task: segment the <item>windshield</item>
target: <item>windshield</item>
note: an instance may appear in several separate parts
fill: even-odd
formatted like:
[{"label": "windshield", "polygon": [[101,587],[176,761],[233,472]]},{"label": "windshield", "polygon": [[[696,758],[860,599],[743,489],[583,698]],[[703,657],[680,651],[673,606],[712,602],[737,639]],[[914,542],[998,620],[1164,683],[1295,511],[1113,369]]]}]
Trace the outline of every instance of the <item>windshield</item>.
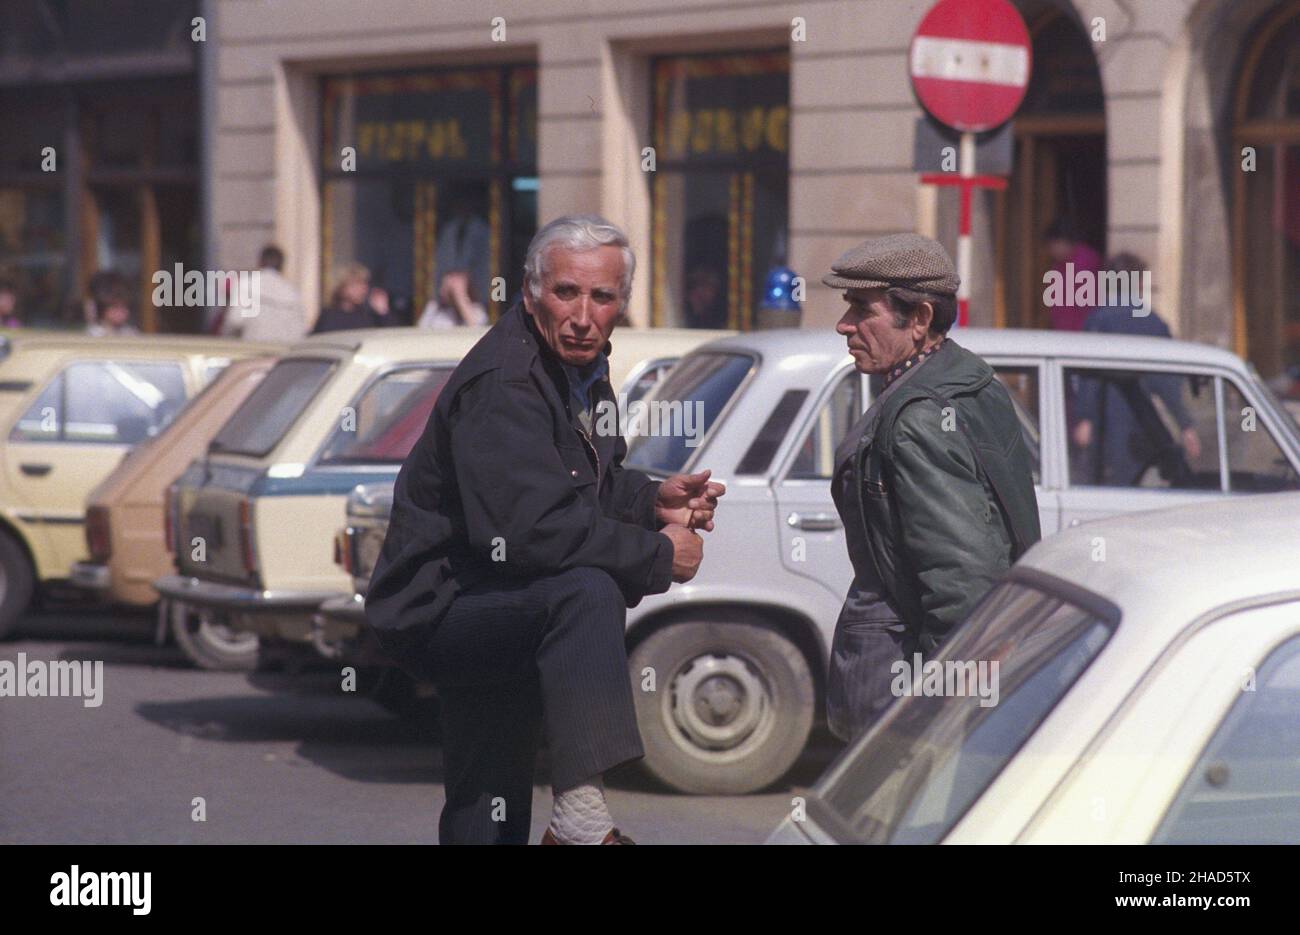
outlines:
[{"label": "windshield", "polygon": [[855,842],[921,844],[941,841],[1060,701],[1113,634],[1115,623],[1058,597],[1017,582],[1005,582],[993,590],[940,655],[923,665],[920,683],[898,680],[906,694],[836,762],[814,791],[828,809],[841,829],[826,829]]},{"label": "windshield", "polygon": [[299,416],[328,380],[336,365],[332,360],[294,358],[278,362],[212,440],[208,451],[263,457],[279,443]]},{"label": "windshield", "polygon": [[451,375],[451,368],[424,369],[420,368],[398,371],[385,376],[367,390],[357,404],[353,424],[345,423],[338,428],[319,459],[321,464],[401,464],[423,431],[441,390]]},{"label": "windshield", "polygon": [[640,403],[644,410],[639,419],[633,419],[634,413],[627,413],[629,424],[645,426],[636,433],[630,432],[625,465],[639,469],[671,474],[681,469],[731,399],[753,366],[755,360],[747,354],[710,352],[689,355],[676,366],[646,400]]}]

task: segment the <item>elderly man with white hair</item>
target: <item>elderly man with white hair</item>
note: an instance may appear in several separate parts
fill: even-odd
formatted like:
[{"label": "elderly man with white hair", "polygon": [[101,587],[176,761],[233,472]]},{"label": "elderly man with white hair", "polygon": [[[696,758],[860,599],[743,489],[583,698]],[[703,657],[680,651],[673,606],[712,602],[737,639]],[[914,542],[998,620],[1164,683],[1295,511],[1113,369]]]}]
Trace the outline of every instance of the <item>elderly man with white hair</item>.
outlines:
[{"label": "elderly man with white hair", "polygon": [[434,681],[441,701],[446,799],[439,826],[441,843],[526,843],[529,835],[534,764],[542,732],[549,747],[554,806],[542,844],[632,843],[614,825],[603,795],[603,773],[642,754],[624,642],[626,608],[693,577],[703,556],[698,530],[710,530],[721,487],[704,472],[657,481],[621,465],[627,448],[621,436],[598,430],[611,420],[594,418],[598,406],[617,405],[608,377],[609,338],[630,294],[635,259],[624,233],[601,217],[580,215],[561,217],[539,230],[526,253],[524,300],[508,310],[456,368],[397,478],[390,527],[367,594],[367,617],[381,646],[413,675]]}]

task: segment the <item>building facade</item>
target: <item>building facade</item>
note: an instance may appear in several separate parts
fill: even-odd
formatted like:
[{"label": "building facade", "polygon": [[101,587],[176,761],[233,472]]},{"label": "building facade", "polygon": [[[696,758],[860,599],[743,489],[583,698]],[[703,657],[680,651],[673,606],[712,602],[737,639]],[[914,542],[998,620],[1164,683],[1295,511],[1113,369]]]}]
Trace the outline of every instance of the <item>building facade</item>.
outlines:
[{"label": "building facade", "polygon": [[[536,225],[567,211],[599,211],[627,229],[640,261],[630,316],[639,325],[751,325],[767,271],[782,262],[807,279],[804,326],[829,328],[843,308],[840,297],[817,280],[841,251],[868,236],[912,229],[956,246],[956,191],[919,183],[916,136],[921,113],[907,78],[909,41],[931,0],[664,0],[650,7],[633,0],[501,0],[497,3],[315,0],[214,0],[215,69],[209,266],[247,267],[265,240],[286,248],[289,271],[314,306],[327,299],[337,272],[349,262],[363,262],[412,318],[435,296],[444,271],[465,267],[479,295],[497,313],[519,286],[522,251]],[[976,199],[972,324],[1045,327],[1043,232],[1063,217],[1101,254],[1134,251],[1153,272],[1156,307],[1179,336],[1236,348],[1271,377],[1300,362],[1300,0],[1016,0],[1034,39],[1034,71],[1025,105],[1010,126],[1013,163],[1006,192],[981,192]]]}]

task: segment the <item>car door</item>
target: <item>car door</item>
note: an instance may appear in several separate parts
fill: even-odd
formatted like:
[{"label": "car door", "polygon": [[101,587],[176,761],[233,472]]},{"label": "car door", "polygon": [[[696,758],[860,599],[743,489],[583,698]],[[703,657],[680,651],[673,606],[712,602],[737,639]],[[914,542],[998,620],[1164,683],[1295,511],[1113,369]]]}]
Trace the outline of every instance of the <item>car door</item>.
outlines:
[{"label": "car door", "polygon": [[1190,504],[1223,496],[1228,491],[1222,458],[1221,401],[1215,373],[1207,368],[1137,362],[1064,360],[1054,363],[1057,387],[1051,417],[1064,430],[1054,433],[1055,461],[1064,468],[1060,496],[1061,526],[1070,526],[1118,514]]},{"label": "car door", "polygon": [[1022,437],[1029,454],[1039,512],[1041,532],[1044,537],[1057,532],[1060,527],[1060,473],[1056,464],[1043,456],[1049,449],[1051,407],[1044,378],[1044,362],[1038,358],[1021,358],[984,355],[985,359],[993,368],[998,379],[1008,391],[1022,429]]},{"label": "car door", "polygon": [[9,481],[26,507],[20,517],[40,542],[37,552],[38,572],[44,578],[65,576],[73,562],[84,558],[84,508],[89,493],[107,476],[133,446],[159,433],[183,406],[187,397],[182,364],[176,360],[135,361],[88,357],[70,360],[48,379],[9,428],[5,467]]},{"label": "car door", "polygon": [[790,571],[812,579],[827,588],[836,599],[842,599],[854,575],[848,555],[844,534],[831,494],[835,450],[847,431],[864,411],[863,381],[857,371],[849,367],[841,367],[826,384],[821,395],[797,431],[794,442],[778,472],[774,486],[783,565]]}]

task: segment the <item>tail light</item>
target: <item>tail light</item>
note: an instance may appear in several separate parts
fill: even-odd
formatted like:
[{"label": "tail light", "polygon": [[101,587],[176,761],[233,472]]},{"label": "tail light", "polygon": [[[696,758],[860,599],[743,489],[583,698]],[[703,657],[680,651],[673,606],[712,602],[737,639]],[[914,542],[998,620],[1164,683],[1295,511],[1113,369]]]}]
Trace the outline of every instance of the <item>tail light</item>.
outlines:
[{"label": "tail light", "polygon": [[175,554],[179,533],[177,526],[179,492],[176,484],[170,484],[166,490],[163,505],[164,546],[167,552]]},{"label": "tail light", "polygon": [[257,572],[257,560],[252,519],[252,505],[250,500],[244,499],[239,502],[239,534],[241,550],[245,571],[251,575]]},{"label": "tail light", "polygon": [[111,543],[108,508],[101,506],[91,506],[87,511],[85,519],[85,533],[88,552],[92,561],[103,563],[107,562],[111,555]]},{"label": "tail light", "polygon": [[341,566],[346,573],[353,575],[353,553],[352,540],[354,531],[350,526],[337,532],[335,538],[335,563]]}]

